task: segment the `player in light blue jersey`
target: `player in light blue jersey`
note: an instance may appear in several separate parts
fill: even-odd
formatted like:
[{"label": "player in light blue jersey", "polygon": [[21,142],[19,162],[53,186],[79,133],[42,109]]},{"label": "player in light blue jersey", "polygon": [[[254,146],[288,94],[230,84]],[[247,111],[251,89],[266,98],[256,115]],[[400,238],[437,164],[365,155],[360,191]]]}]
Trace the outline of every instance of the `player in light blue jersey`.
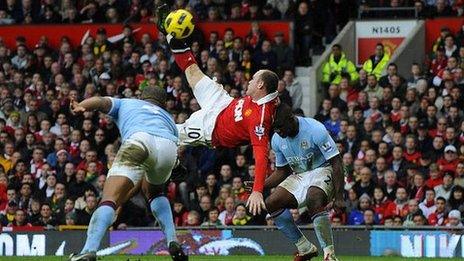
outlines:
[{"label": "player in light blue jersey", "polygon": [[93,97],[78,103],[74,100],[71,104],[71,109],[75,114],[95,110],[109,114],[115,121],[121,133],[122,139],[122,144],[108,173],[108,177],[105,183],[101,202],[93,214],[88,229],[86,242],[80,254],[72,254],[69,260],[96,260],[96,252],[108,227],[114,222],[117,208],[127,201],[132,193],[137,190],[136,186],[141,183],[141,188],[149,203],[152,212],[158,221],[166,237],[172,259],[176,261],[188,260],[176,238],[171,208],[168,199],[163,195],[164,184],[169,178],[177,158],[177,152],[178,134],[176,126],[171,116],[164,108],[166,100],[166,94],[163,89],[156,87],[146,87],[142,92],[141,99],[120,99],[108,97]]},{"label": "player in light blue jersey", "polygon": [[279,229],[296,245],[298,252],[294,260],[309,260],[317,255],[317,249],[303,234],[296,225],[288,209],[306,207],[312,219],[318,240],[324,253],[324,260],[337,260],[334,249],[332,231],[327,210],[333,207],[337,210],[341,210],[344,206],[343,194],[344,178],[342,160],[336,145],[323,124],[313,119],[294,116],[290,107],[282,103],[277,109],[273,126],[275,133],[272,138],[272,147],[276,157],[276,171],[264,182],[267,188],[277,187],[273,193],[266,199],[266,207]]}]

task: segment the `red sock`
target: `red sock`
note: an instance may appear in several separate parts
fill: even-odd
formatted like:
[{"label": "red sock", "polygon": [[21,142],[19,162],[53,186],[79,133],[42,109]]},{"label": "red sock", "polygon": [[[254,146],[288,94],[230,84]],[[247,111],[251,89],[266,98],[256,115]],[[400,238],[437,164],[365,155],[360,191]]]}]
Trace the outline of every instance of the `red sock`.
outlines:
[{"label": "red sock", "polygon": [[184,70],[191,65],[197,63],[193,54],[190,50],[182,53],[173,53],[175,60],[177,64],[183,72]]}]

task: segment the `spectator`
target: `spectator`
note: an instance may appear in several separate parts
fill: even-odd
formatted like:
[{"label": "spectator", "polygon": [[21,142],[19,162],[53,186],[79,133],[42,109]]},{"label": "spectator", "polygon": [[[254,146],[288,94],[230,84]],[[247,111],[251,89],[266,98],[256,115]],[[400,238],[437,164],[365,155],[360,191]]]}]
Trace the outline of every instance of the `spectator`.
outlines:
[{"label": "spectator", "polygon": [[367,85],[364,90],[364,92],[366,92],[368,94],[369,98],[374,97],[381,99],[383,98],[383,88],[378,85],[377,80],[377,76],[373,74],[367,76]]},{"label": "spectator", "polygon": [[95,196],[87,196],[85,199],[86,207],[81,210],[77,210],[76,215],[77,213],[77,220],[76,224],[81,225],[85,225],[89,223],[93,212],[97,207],[97,200]]},{"label": "spectator", "polygon": [[390,59],[389,55],[385,53],[385,50],[383,44],[379,43],[378,42],[375,48],[375,54],[371,55],[368,60],[365,61],[363,65],[363,69],[368,73],[366,74],[371,74],[375,75],[376,79],[379,79],[383,70],[387,64]]},{"label": "spectator", "polygon": [[396,174],[394,171],[390,170],[388,170],[385,174],[385,184],[383,188],[386,194],[386,197],[391,201],[395,200],[396,198],[396,192],[399,185],[396,178]]},{"label": "spectator", "polygon": [[375,212],[371,209],[366,209],[363,214],[363,221],[362,225],[368,226],[372,226],[377,224],[376,219]]},{"label": "spectator", "polygon": [[16,54],[11,60],[12,65],[17,69],[20,70],[22,70],[26,68],[28,61],[27,51],[27,47],[24,45],[20,45],[18,46],[17,47]]},{"label": "spectator", "polygon": [[294,80],[294,75],[292,70],[285,70],[284,73],[283,82],[284,80],[286,87],[286,91],[287,89],[292,100],[292,109],[295,110],[301,108],[303,97],[302,87],[300,83],[295,79]]},{"label": "spectator", "polygon": [[359,225],[363,224],[364,220],[364,213],[366,210],[370,210],[370,209],[372,205],[370,197],[366,194],[362,195],[359,199],[359,206],[350,213],[348,220],[348,225]]},{"label": "spectator", "polygon": [[298,6],[297,13],[295,17],[295,23],[300,25],[296,27],[295,33],[298,50],[297,52],[299,57],[298,64],[309,65],[310,50],[313,46],[314,24],[314,14],[310,12],[307,2],[301,2]]},{"label": "spectator", "polygon": [[348,195],[346,201],[345,199],[346,211],[349,214],[358,207],[359,203],[358,197],[354,189],[352,189],[352,188],[348,190]]},{"label": "spectator", "polygon": [[205,195],[200,198],[199,211],[200,209],[199,215],[200,213],[200,221],[205,221],[208,216],[208,212],[212,207],[211,197],[209,195]]},{"label": "spectator", "polygon": [[329,132],[331,136],[336,137],[338,134],[340,130],[340,126],[341,122],[340,117],[340,112],[339,108],[335,107],[330,109],[330,117],[326,122],[325,120],[324,125]]},{"label": "spectator", "polygon": [[378,217],[382,221],[385,215],[385,210],[387,206],[390,202],[386,196],[382,188],[378,186],[374,189],[373,202],[373,209],[375,213],[376,217]]},{"label": "spectator", "polygon": [[193,210],[188,213],[188,214],[186,223],[183,225],[188,226],[196,226],[200,225],[200,216],[198,212],[194,210]]},{"label": "spectator", "polygon": [[407,202],[408,200],[408,195],[406,189],[403,187],[399,187],[396,191],[396,195],[394,200],[392,202],[388,204],[386,209],[385,211],[385,215],[386,217],[391,216],[399,216],[400,218],[404,217],[408,214],[409,210]]},{"label": "spectator", "polygon": [[27,217],[26,213],[24,209],[17,209],[15,213],[14,219],[10,224],[9,222],[8,227],[12,227],[15,229],[27,229],[33,226],[28,222],[27,221]]},{"label": "spectator", "polygon": [[238,204],[235,208],[235,213],[233,218],[232,223],[234,226],[241,226],[246,225],[250,222],[251,218],[252,217],[248,216],[247,211],[245,205],[241,204]]},{"label": "spectator", "polygon": [[323,75],[322,82],[327,85],[332,84],[340,84],[342,77],[346,77],[352,82],[356,82],[359,77],[357,71],[356,73],[356,68],[352,62],[346,58],[346,56],[342,49],[341,45],[335,43],[332,47],[332,52],[328,60],[325,64],[323,68]]},{"label": "spectator", "polygon": [[53,214],[50,205],[46,203],[45,203],[41,205],[40,210],[40,216],[34,225],[37,226],[55,226],[58,224],[56,220],[53,216]]},{"label": "spectator", "polygon": [[455,13],[448,4],[448,2],[444,0],[436,0],[435,6],[432,6],[431,15],[433,17],[442,17],[453,16],[457,15]]},{"label": "spectator", "polygon": [[451,190],[453,186],[453,173],[451,172],[445,172],[443,176],[443,183],[439,185],[434,187],[436,193],[436,197],[442,197],[446,200],[448,200],[449,199]]},{"label": "spectator", "polygon": [[214,207],[208,211],[208,220],[202,223],[201,226],[206,227],[216,227],[221,226],[223,225],[219,219],[219,211],[218,209]]},{"label": "spectator", "polygon": [[221,223],[222,224],[226,226],[232,225],[233,224],[233,220],[235,213],[235,201],[233,197],[227,197],[225,201],[225,208],[219,215],[219,219]]},{"label": "spectator", "polygon": [[219,189],[218,189],[216,176],[213,174],[209,174],[206,179],[207,191],[208,194],[211,195],[212,198],[216,198],[219,194]]},{"label": "spectator", "polygon": [[435,211],[428,216],[428,224],[434,226],[443,226],[445,223],[445,221],[446,199],[442,197],[437,197],[435,201]]},{"label": "spectator", "polygon": [[423,214],[419,213],[417,213],[413,215],[413,220],[412,218],[413,224],[413,226],[424,226],[429,224],[427,224],[427,220],[426,218]]},{"label": "spectator", "polygon": [[293,50],[289,47],[287,43],[284,42],[284,36],[283,32],[279,32],[281,31],[275,33],[274,37],[274,41],[272,44],[272,51],[276,54],[277,60],[277,72],[283,72],[284,69],[294,67],[294,59]]},{"label": "spectator", "polygon": [[41,205],[39,199],[35,198],[33,198],[30,203],[30,207],[28,213],[28,221],[32,224],[38,224],[40,220],[41,214]]},{"label": "spectator", "polygon": [[450,196],[450,197],[448,201],[448,208],[453,210],[457,210],[461,211],[464,210],[464,204],[463,206],[464,200],[464,188],[458,185],[456,187],[455,185],[451,191]]},{"label": "spectator", "polygon": [[413,198],[420,202],[425,199],[426,190],[428,189],[425,184],[425,180],[423,175],[419,173],[415,172],[413,172],[412,179],[413,180],[408,183],[411,183],[410,194],[410,198],[412,199]]},{"label": "spectator", "polygon": [[332,106],[332,107],[336,107],[340,109],[342,111],[346,111],[347,109],[347,103],[340,98],[340,87],[336,85],[330,85],[328,91],[328,95],[331,100]]},{"label": "spectator", "polygon": [[446,226],[449,227],[464,227],[464,226],[461,220],[461,212],[460,212],[456,210],[451,210],[448,215],[447,222]]},{"label": "spectator", "polygon": [[444,157],[438,160],[438,164],[440,171],[455,171],[459,162],[459,160],[457,157],[457,150],[453,145],[449,145],[445,147],[444,152]]},{"label": "spectator", "polygon": [[177,226],[183,226],[183,225],[186,221],[188,218],[188,212],[185,208],[182,202],[174,202],[173,207],[173,212],[174,224]]},{"label": "spectator", "polygon": [[18,204],[14,201],[9,201],[6,208],[5,212],[2,214],[0,214],[0,222],[2,226],[6,226],[14,221],[15,215],[18,208]]},{"label": "spectator", "polygon": [[268,40],[264,40],[261,46],[261,50],[257,51],[253,57],[253,61],[255,66],[255,70],[268,69],[274,72],[277,68],[277,58],[276,53],[273,52],[271,48],[271,44]]},{"label": "spectator", "polygon": [[419,207],[426,218],[428,219],[430,215],[436,211],[435,198],[435,193],[434,189],[430,188],[428,188],[425,193],[425,197],[424,201],[419,204]]},{"label": "spectator", "polygon": [[[455,177],[456,177],[454,181],[454,185],[458,185],[462,187],[464,187],[464,163],[460,162],[457,166],[456,171]],[[438,195],[438,192],[437,193]]]},{"label": "spectator", "polygon": [[221,166],[220,172],[220,176],[221,176],[218,182],[218,186],[222,187],[225,183],[226,184],[232,185],[232,179],[233,179],[231,166],[227,164],[225,164]]}]

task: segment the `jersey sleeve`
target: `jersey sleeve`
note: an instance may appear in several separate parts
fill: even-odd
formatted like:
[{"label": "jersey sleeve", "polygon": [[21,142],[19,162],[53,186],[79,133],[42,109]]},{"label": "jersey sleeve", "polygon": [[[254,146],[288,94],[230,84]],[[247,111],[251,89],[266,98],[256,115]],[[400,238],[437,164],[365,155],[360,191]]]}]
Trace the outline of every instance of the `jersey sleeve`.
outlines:
[{"label": "jersey sleeve", "polygon": [[120,106],[121,106],[121,99],[111,97],[107,97],[111,100],[112,105],[111,106],[110,112],[109,110],[108,115],[115,119],[117,118]]},{"label": "jersey sleeve", "polygon": [[326,160],[328,160],[335,156],[339,154],[339,152],[337,146],[327,130],[323,124],[319,122],[317,122],[316,127],[315,125],[313,136],[313,140],[314,142],[321,152]]},{"label": "jersey sleeve", "polygon": [[276,167],[282,167],[288,165],[288,163],[280,148],[279,140],[277,136],[279,135],[275,134],[274,134],[272,138],[271,145],[273,151],[274,151],[276,159]]},{"label": "jersey sleeve", "polygon": [[262,192],[264,188],[264,184],[269,161],[268,157],[269,151],[269,135],[271,124],[271,113],[263,107],[264,112],[259,111],[259,116],[252,119],[249,123],[249,131],[250,141],[253,148],[253,152],[255,160],[255,178],[254,182],[253,191]]}]

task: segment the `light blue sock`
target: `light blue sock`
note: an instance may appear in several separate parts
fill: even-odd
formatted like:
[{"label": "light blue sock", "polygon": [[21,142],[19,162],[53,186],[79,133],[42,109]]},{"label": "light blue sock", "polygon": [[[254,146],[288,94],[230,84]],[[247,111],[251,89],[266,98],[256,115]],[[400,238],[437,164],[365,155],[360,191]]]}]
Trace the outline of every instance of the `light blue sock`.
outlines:
[{"label": "light blue sock", "polygon": [[281,214],[275,217],[274,218],[274,222],[279,230],[293,243],[295,244],[303,235],[299,228],[297,227],[289,210],[285,209]]},{"label": "light blue sock", "polygon": [[313,223],[315,231],[317,237],[321,247],[324,251],[325,252],[327,247],[333,248],[333,235],[331,226],[327,211],[322,213],[316,214],[313,218]]},{"label": "light blue sock", "polygon": [[167,197],[161,196],[155,198],[150,202],[150,206],[152,211],[152,213],[159,223],[161,228],[165,235],[168,246],[171,241],[177,241],[173,219],[171,207]]},{"label": "light blue sock", "polygon": [[284,209],[282,213],[278,215],[273,217],[275,223],[277,227],[297,248],[300,254],[304,254],[310,252],[312,249],[312,245],[309,241],[304,235],[295,223],[293,219],[292,215],[288,209]]},{"label": "light blue sock", "polygon": [[105,233],[108,228],[113,222],[115,214],[115,210],[111,207],[107,205],[101,205],[96,209],[91,218],[87,232],[87,237],[86,242],[83,249],[82,248],[81,254],[84,253],[96,251],[98,250],[102,239],[104,237]]}]

